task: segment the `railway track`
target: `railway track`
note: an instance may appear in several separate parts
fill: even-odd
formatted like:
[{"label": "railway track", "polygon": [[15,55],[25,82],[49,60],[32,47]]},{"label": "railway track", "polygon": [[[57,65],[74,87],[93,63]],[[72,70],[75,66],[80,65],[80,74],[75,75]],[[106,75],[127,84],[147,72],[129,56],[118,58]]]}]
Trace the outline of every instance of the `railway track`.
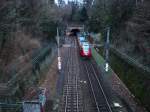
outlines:
[{"label": "railway track", "polygon": [[99,79],[98,78],[97,73],[96,75],[96,70],[95,70],[93,65],[92,65],[91,61],[87,62],[85,62],[87,61],[83,62],[84,68],[86,72],[88,79],[89,85],[89,89],[91,89],[91,91],[95,105],[95,110],[93,107],[93,111],[98,112],[112,112],[111,106],[110,105],[105,94]]},{"label": "railway track", "polygon": [[77,43],[75,42],[77,41],[71,40],[70,39],[69,44],[71,44],[71,47],[67,48],[68,50],[68,60],[66,64],[65,81],[63,93],[62,105],[61,106],[60,112],[83,112],[82,103],[82,101],[80,93],[80,88],[78,82],[79,71],[78,64],[77,52],[75,47]]},{"label": "railway track", "polygon": [[[59,111],[60,112],[87,112],[88,109],[88,112],[112,112],[111,107],[108,101],[103,89],[100,81],[98,78],[98,76],[95,68],[91,61],[89,61],[85,60],[80,62],[80,66],[82,65],[81,69],[80,67],[79,69],[79,54],[77,47],[77,43],[75,39],[70,39],[68,38],[66,42],[67,45],[68,43],[70,47],[66,48],[67,49],[66,54],[67,55],[65,60],[64,71],[64,76],[65,76],[64,80],[63,97],[61,103],[61,107]],[[80,80],[81,76],[86,77],[87,82],[88,83],[81,86]],[[85,92],[84,91],[90,92],[87,95],[89,96],[81,96],[85,94]],[[87,98],[91,99],[89,100],[88,105],[86,105],[87,101],[86,98]],[[83,86],[84,87],[86,87],[86,91],[85,88],[83,90]],[[83,71],[82,72],[82,73],[79,72]]]}]

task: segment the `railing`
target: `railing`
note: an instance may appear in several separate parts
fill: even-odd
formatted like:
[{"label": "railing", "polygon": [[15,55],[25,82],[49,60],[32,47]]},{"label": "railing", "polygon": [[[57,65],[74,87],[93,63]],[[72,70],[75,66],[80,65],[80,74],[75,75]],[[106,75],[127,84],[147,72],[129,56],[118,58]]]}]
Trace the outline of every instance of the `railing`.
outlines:
[{"label": "railing", "polygon": [[[116,49],[113,45],[110,45],[110,51],[118,56],[124,60],[131,65],[138,69],[140,69],[140,71],[144,72],[145,74],[145,72],[149,74],[150,74],[150,69],[147,67],[141,64],[134,59],[130,57],[124,53],[118,50],[117,51],[117,47]],[[94,55],[96,51],[93,50]],[[100,46],[100,47],[104,47],[102,46],[104,45]],[[100,59],[102,59],[101,57]]]},{"label": "railing", "polygon": [[[31,60],[29,60],[29,62],[22,66],[22,69],[13,73],[12,74],[12,78],[6,83],[5,84],[7,88],[2,93],[6,92],[6,94],[10,95],[14,95],[17,90],[19,89],[20,85],[20,83],[24,83],[24,81],[28,80],[26,81],[32,80],[32,77],[35,77],[34,80],[35,78],[40,76],[40,72],[42,68],[43,71],[44,65],[46,69],[47,67],[45,66],[48,66],[51,62],[56,53],[56,45],[53,45],[53,48],[52,45],[50,45],[40,50],[37,56]],[[38,70],[38,75],[37,73]],[[32,82],[34,81],[29,81]]]},{"label": "railing", "polygon": [[21,76],[23,76],[21,75],[27,72],[27,70],[32,69],[33,71],[37,71],[35,70],[39,69],[40,65],[46,58],[50,53],[51,51],[51,46],[47,46],[46,48],[42,49],[41,50],[38,55],[34,58],[28,63],[22,67],[23,69],[19,71],[15,74],[13,74],[13,76],[7,83],[8,86],[12,85],[17,81],[17,77],[19,81],[20,76],[22,78]]},{"label": "railing", "polygon": [[[146,96],[148,92],[148,89],[144,86],[147,85],[148,84],[149,74],[147,73],[150,73],[148,68],[143,66],[135,61],[135,60],[124,54],[117,50],[111,46],[111,52],[125,62],[128,62],[125,64],[129,65],[127,64],[130,63],[128,64],[134,67],[130,69],[134,69],[132,76],[131,74],[125,74],[129,76],[127,77],[129,78],[125,80],[127,81],[122,82],[119,77],[115,74],[111,68],[110,66],[107,75],[104,71],[104,64],[105,61],[93,47],[92,52],[93,57],[96,61],[98,63],[99,67],[102,72],[103,75],[103,72],[106,74],[102,76],[108,77],[109,80],[109,75],[110,76],[114,75],[117,79],[118,80],[122,83],[118,83],[122,86],[122,89],[124,92],[125,90],[128,95],[125,99],[129,100],[127,99],[129,99],[131,95],[134,100],[135,95],[137,97],[135,98],[140,98],[140,102],[144,105],[145,105],[147,100],[143,100],[146,99],[148,99],[148,96]],[[129,85],[127,86],[131,88],[130,89],[133,93],[133,94],[131,93],[124,83],[126,83],[127,84],[129,80],[127,80],[130,79],[132,78],[133,81],[132,82],[137,85],[135,86],[137,87],[133,86],[132,87]],[[132,110],[136,110],[137,106],[136,108],[137,105],[132,105],[136,102],[133,103],[129,102],[129,104]],[[140,91],[142,95],[143,96],[139,96],[138,91]],[[127,67],[129,67],[125,65],[124,64],[125,69]],[[128,70],[125,70],[126,73],[128,73]],[[142,75],[142,71],[144,72]],[[111,80],[108,81],[112,82],[111,81]],[[144,89],[145,91],[145,92],[143,91]],[[145,85],[143,85],[144,83]],[[136,88],[136,92],[135,90]]]},{"label": "railing", "polygon": [[21,102],[19,103],[0,103],[0,112],[22,112],[23,111],[22,108],[22,103]]},{"label": "railing", "polygon": [[[29,78],[33,77],[32,76],[36,77],[37,75],[36,71],[38,71],[38,68],[41,72],[41,68],[43,70],[42,66],[43,67],[48,68],[48,66],[52,61],[56,54],[56,46],[55,44],[52,48],[52,45],[50,45],[48,46],[43,49],[41,49],[37,56],[31,60],[26,65],[22,66],[23,69],[19,71],[12,75],[14,76],[5,84],[7,88],[5,92],[10,93],[7,95],[11,96],[13,95],[14,98],[14,96],[16,91],[18,91],[20,82],[24,82],[26,80],[33,80]],[[11,97],[7,98],[7,97],[6,95],[6,100],[5,98],[2,100],[0,100],[4,102],[2,103],[0,103],[0,112],[4,110],[6,112],[22,112],[23,106],[22,101],[21,103],[17,103],[11,102]],[[39,73],[38,73],[39,75],[41,74]]]},{"label": "railing", "polygon": [[140,69],[140,70],[149,74],[150,74],[150,69],[148,67],[144,66],[136,61],[135,60],[124,53],[123,53],[118,50],[113,46],[111,45],[110,47],[112,48],[110,49],[112,53],[114,53],[119,56],[119,57],[123,59],[128,63],[136,68]]},{"label": "railing", "polygon": [[12,103],[0,103],[0,112],[41,112],[41,105],[39,101],[22,101],[24,102]]}]

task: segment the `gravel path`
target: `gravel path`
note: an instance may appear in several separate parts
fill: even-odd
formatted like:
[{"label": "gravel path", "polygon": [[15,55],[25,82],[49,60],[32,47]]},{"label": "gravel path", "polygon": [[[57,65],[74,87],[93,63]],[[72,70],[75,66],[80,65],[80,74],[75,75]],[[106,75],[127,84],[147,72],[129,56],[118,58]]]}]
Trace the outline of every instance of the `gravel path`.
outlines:
[{"label": "gravel path", "polygon": [[114,72],[113,74],[110,78],[110,79],[112,83],[112,88],[124,101],[128,103],[128,107],[129,105],[130,107],[131,108],[133,112],[146,112],[146,110],[144,108],[137,104],[135,100],[136,100],[135,97],[129,90],[125,85]]}]

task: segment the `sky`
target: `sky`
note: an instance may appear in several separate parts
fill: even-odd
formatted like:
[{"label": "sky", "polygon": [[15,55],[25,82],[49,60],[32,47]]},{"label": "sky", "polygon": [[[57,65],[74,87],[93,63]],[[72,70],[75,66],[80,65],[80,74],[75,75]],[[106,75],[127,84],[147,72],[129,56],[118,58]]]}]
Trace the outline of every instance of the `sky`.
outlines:
[{"label": "sky", "polygon": [[[73,0],[64,0],[66,4],[67,3],[69,2],[67,1],[75,1]],[[84,1],[82,0],[77,0],[77,1],[82,3]],[[58,3],[58,0],[55,0],[55,3]]]}]

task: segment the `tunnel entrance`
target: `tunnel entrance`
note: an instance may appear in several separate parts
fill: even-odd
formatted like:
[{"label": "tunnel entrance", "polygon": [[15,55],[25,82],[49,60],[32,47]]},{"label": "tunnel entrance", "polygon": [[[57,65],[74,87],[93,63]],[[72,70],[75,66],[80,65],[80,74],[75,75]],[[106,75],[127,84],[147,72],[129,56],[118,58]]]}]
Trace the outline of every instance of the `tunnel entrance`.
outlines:
[{"label": "tunnel entrance", "polygon": [[69,32],[71,32],[72,36],[77,36],[77,32],[78,33],[81,31],[78,29],[73,29]]},{"label": "tunnel entrance", "polygon": [[72,26],[67,26],[66,31],[67,35],[72,36],[77,36],[77,33],[85,31],[84,30],[84,25],[76,25]]}]

